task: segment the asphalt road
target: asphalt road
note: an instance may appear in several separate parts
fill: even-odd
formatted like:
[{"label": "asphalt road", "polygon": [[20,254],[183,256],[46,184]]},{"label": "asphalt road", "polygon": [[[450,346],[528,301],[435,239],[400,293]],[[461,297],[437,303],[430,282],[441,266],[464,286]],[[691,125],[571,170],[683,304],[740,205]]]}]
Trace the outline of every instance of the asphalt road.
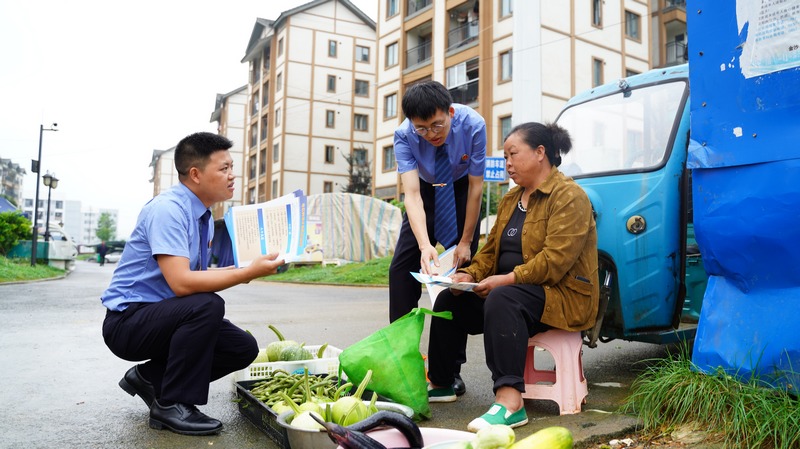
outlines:
[{"label": "asphalt road", "polygon": [[[117,358],[104,346],[100,331],[105,311],[98,298],[109,282],[114,264],[99,265],[91,262],[77,262],[75,271],[65,278],[41,282],[0,285],[0,431],[0,447],[5,448],[249,448],[277,448],[273,442],[239,413],[235,400],[232,375],[212,383],[209,403],[200,409],[225,423],[222,434],[206,437],[189,437],[148,428],[148,411],[140,398],[129,396],[116,385],[131,363]],[[343,349],[388,324],[388,292],[386,288],[304,285],[255,282],[223,291],[228,319],[253,333],[263,347],[275,339],[267,325],[274,324],[289,338],[311,345],[325,343]],[[559,425],[571,428],[577,443],[599,436],[617,435],[632,428],[636,420],[616,412],[638,371],[644,366],[640,362],[665,356],[667,348],[650,344],[615,341],[591,349],[584,346],[584,371],[589,383],[589,396],[581,414],[559,416],[557,406],[550,401],[525,400],[531,424],[517,429],[518,439],[546,426]],[[419,423],[423,426],[465,430],[468,421],[484,413],[492,401],[490,374],[485,365],[481,336],[469,339],[468,362],[461,371],[468,390],[455,404],[432,404],[433,419]],[[420,350],[427,351],[427,323]],[[425,294],[419,306],[431,306]]]}]

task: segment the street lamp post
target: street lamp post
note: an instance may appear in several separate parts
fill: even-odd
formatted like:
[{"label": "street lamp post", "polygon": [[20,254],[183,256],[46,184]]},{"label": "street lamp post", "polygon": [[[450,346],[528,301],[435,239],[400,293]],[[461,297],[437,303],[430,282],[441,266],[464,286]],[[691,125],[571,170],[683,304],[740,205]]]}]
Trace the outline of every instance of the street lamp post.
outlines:
[{"label": "street lamp post", "polygon": [[36,257],[38,242],[38,209],[39,187],[41,162],[42,144],[43,131],[57,131],[57,123],[53,123],[51,128],[45,128],[40,124],[40,129],[38,153],[38,159],[33,161],[31,168],[33,172],[37,173],[36,185],[34,203],[34,223],[32,231],[31,265],[31,266],[35,266],[36,262]]},{"label": "street lamp post", "polygon": [[45,238],[46,246],[48,254],[47,256],[49,260],[49,247],[50,233],[49,229],[50,207],[51,193],[52,189],[57,188],[59,179],[47,172],[43,177],[43,181],[44,185],[48,187],[48,193],[46,218],[45,231]]}]

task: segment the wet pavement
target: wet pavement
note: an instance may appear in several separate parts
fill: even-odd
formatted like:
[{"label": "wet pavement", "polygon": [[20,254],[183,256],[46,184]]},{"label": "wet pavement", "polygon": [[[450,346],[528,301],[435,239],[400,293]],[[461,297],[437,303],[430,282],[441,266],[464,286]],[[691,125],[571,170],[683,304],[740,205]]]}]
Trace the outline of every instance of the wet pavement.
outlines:
[{"label": "wet pavement", "polygon": [[[116,384],[132,363],[116,358],[104,345],[100,331],[105,311],[98,298],[109,282],[114,264],[99,265],[91,262],[77,262],[75,271],[63,278],[39,282],[0,285],[0,431],[0,448],[278,448],[269,438],[241,415],[236,404],[232,375],[212,383],[208,404],[199,409],[223,422],[224,431],[217,436],[191,437],[149,429],[147,408],[139,398],[129,396]],[[226,301],[226,315],[232,322],[252,332],[262,347],[275,339],[267,325],[274,324],[289,338],[312,345],[326,343],[343,349],[388,324],[388,292],[386,288],[306,285],[253,282],[221,292]],[[577,445],[602,436],[619,435],[634,428],[636,419],[616,412],[644,360],[664,357],[666,348],[655,345],[612,340],[593,349],[584,347],[584,371],[589,383],[589,396],[581,414],[559,416],[556,404],[548,401],[526,400],[526,409],[531,423],[516,430],[518,439],[546,426],[559,425],[572,429]],[[421,426],[466,430],[466,423],[485,412],[492,400],[490,373],[485,365],[481,336],[469,337],[468,363],[461,369],[468,391],[454,404],[432,404],[433,419],[422,422]],[[421,349],[427,350],[427,323]],[[419,306],[431,306],[425,294]]]}]

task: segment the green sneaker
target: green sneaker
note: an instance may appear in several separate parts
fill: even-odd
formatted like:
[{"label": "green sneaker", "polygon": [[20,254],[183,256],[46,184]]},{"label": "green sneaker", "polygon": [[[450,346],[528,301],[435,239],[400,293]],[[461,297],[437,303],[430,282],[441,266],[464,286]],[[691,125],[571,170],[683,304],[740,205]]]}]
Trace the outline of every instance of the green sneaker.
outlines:
[{"label": "green sneaker", "polygon": [[516,412],[511,413],[502,405],[498,403],[494,403],[486,413],[480,417],[473,420],[468,424],[468,430],[472,432],[477,432],[482,428],[497,424],[502,424],[514,428],[522,426],[528,423],[527,415],[524,407]]},{"label": "green sneaker", "polygon": [[457,399],[456,393],[452,387],[435,388],[431,388],[430,383],[428,386],[428,397],[430,403],[444,403],[455,402]]}]

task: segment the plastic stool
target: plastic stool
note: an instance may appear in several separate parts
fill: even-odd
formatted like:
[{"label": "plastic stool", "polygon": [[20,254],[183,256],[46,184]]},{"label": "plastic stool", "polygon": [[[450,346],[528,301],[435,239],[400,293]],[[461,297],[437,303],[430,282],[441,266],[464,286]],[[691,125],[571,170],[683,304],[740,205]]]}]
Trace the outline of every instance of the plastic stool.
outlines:
[{"label": "plastic stool", "polygon": [[[581,332],[573,332],[557,329],[554,329],[540,333],[529,339],[524,373],[525,391],[521,396],[526,399],[540,399],[551,400],[557,403],[560,409],[560,415],[581,413],[581,404],[586,402],[585,398],[588,394],[587,382],[584,376],[581,357],[583,340]],[[539,347],[549,351],[555,362],[555,370],[537,370],[535,366],[535,347]]]}]

